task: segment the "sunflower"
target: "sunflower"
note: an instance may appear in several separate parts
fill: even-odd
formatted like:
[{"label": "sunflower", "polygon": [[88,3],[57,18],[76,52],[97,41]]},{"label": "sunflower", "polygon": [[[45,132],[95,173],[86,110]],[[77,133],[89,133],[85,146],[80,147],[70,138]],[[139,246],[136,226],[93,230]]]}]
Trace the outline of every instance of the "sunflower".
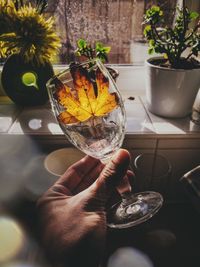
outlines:
[{"label": "sunflower", "polygon": [[8,0],[0,0],[0,35],[4,33],[9,32],[11,31],[13,22],[12,19],[15,9],[14,3],[12,1]]},{"label": "sunflower", "polygon": [[[32,6],[31,4],[27,4],[29,5],[24,5],[17,9],[13,5],[12,16],[12,22],[8,25],[10,25],[10,32],[6,31],[5,33],[0,35],[0,41],[4,43],[2,47],[7,50],[8,53],[19,53],[23,57],[26,62],[35,60],[38,64],[42,64],[48,61],[51,61],[55,55],[60,45],[60,40],[54,30],[54,23],[53,16],[47,19],[44,14],[39,13],[37,8]],[[6,2],[10,2],[5,0],[0,0],[1,3]],[[9,16],[9,9],[7,4],[7,13]]]},{"label": "sunflower", "polygon": [[[12,32],[13,20],[13,15],[15,11],[15,7],[13,1],[7,0],[0,0],[0,36],[4,37],[3,36],[3,35],[9,33],[11,30]],[[4,38],[1,38],[0,45],[0,58],[2,58],[8,56],[9,54],[6,43],[2,40]]]}]

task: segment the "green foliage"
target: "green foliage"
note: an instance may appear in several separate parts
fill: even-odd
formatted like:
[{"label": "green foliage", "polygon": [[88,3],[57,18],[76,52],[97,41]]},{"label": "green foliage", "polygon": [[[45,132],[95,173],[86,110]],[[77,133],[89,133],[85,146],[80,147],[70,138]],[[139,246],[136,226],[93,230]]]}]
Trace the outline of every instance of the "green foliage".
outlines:
[{"label": "green foliage", "polygon": [[109,53],[111,49],[111,47],[105,46],[100,42],[96,42],[94,48],[83,39],[79,39],[77,42],[77,48],[75,52],[78,57],[82,56],[87,58],[90,60],[95,58],[99,58],[103,63],[106,62],[108,62],[108,58],[107,56]]},{"label": "green foliage", "polygon": [[[148,41],[149,47],[148,51],[150,55],[151,54],[156,53],[163,54],[164,58],[168,60],[169,65],[174,68],[180,68],[184,62],[187,63],[193,61],[193,58],[198,56],[200,51],[200,35],[199,31],[200,25],[200,21],[197,22],[196,26],[190,27],[190,23],[200,18],[200,14],[196,12],[190,11],[188,9],[185,5],[185,1],[183,0],[183,7],[181,8],[177,7],[177,16],[173,27],[161,26],[164,24],[163,13],[159,6],[153,6],[147,10],[145,15],[143,24],[146,25],[144,29],[144,35]],[[187,57],[183,59],[183,53],[186,49],[190,52]]]},{"label": "green foliage", "polygon": [[13,2],[8,0],[0,0],[0,35],[4,33],[9,33],[13,25],[12,20],[12,18],[14,14],[15,7]]}]

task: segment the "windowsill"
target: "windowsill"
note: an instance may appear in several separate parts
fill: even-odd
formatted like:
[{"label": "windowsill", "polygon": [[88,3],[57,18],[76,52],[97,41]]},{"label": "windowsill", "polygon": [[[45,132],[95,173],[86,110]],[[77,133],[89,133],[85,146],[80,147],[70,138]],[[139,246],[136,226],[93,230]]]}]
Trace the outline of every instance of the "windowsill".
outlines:
[{"label": "windowsill", "polygon": [[[199,138],[200,131],[200,127],[191,122],[189,117],[181,119],[165,119],[152,114],[147,110],[145,102],[144,66],[130,65],[111,65],[118,70],[120,74],[117,80],[117,84],[124,100],[127,116],[127,121],[126,134],[128,138],[136,137],[138,135],[143,138],[156,136],[163,137]],[[43,106],[37,107],[20,108],[15,105],[5,96],[0,96],[0,133],[18,135],[25,134],[44,137],[52,139],[53,137],[59,136],[65,138],[51,111],[49,103]],[[61,70],[65,66],[55,66],[56,70]],[[131,96],[135,100],[129,100]]]}]

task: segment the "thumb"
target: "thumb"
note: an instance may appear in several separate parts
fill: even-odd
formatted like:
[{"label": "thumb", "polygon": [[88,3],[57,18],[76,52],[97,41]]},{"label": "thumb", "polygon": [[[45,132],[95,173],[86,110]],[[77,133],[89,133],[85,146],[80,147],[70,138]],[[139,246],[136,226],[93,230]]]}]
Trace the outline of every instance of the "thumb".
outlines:
[{"label": "thumb", "polygon": [[105,189],[106,193],[112,192],[114,189],[116,187],[126,174],[129,166],[130,160],[130,155],[128,151],[123,149],[120,149],[113,157],[110,161],[104,168],[94,185],[95,186],[95,190],[99,191],[99,190],[104,188]]}]

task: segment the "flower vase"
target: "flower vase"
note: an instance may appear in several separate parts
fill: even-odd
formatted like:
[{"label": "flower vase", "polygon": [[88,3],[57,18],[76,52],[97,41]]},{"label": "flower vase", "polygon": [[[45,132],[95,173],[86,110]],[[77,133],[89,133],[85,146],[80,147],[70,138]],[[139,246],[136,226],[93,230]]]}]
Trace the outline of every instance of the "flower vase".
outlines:
[{"label": "flower vase", "polygon": [[23,58],[18,54],[13,54],[8,58],[3,67],[2,74],[2,78],[1,76],[3,88],[8,97],[16,104],[22,106],[33,106],[42,105],[46,103],[48,99],[48,95],[46,87],[46,83],[54,74],[53,68],[50,62],[45,62],[44,64],[40,64],[33,61],[25,62]]}]

